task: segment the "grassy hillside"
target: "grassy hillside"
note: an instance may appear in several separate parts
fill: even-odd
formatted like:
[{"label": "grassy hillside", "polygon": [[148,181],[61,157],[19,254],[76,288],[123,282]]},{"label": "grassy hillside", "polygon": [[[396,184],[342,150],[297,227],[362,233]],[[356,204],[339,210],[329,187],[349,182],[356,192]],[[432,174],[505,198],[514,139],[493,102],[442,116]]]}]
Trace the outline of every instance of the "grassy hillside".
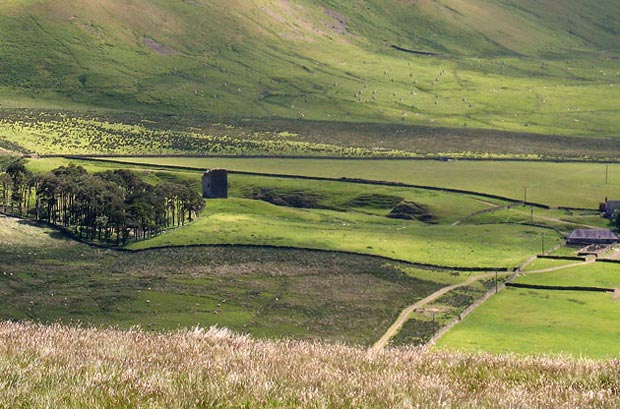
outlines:
[{"label": "grassy hillside", "polygon": [[[452,128],[484,128],[536,133],[612,137],[620,131],[617,119],[619,68],[620,15],[613,1],[564,2],[521,0],[430,1],[370,0],[355,2],[314,0],[294,1],[264,0],[230,1],[97,0],[89,1],[5,0],[0,21],[0,103],[4,107],[56,108],[81,111],[86,109],[197,114],[216,120],[222,117],[280,117],[326,121],[397,122],[405,125],[446,126]],[[415,55],[388,47],[392,44],[406,48],[441,53],[434,57]]]},{"label": "grassy hillside", "polygon": [[[160,331],[203,326],[219,325],[263,338],[319,339],[352,344],[370,345],[378,339],[403,307],[424,297],[448,284],[466,279],[467,273],[416,269],[404,263],[390,262],[384,259],[344,254],[298,250],[279,250],[266,248],[220,247],[158,250],[136,253],[105,251],[63,239],[52,231],[10,218],[0,217],[0,301],[2,305],[0,320],[33,320],[46,323],[58,322],[129,328],[137,325],[147,330]],[[421,334],[427,338],[433,334],[434,328],[424,328]]]},{"label": "grassy hillside", "polygon": [[569,50],[600,49],[615,49],[620,29],[617,11],[611,11],[615,3],[609,0],[599,2],[565,1],[560,5],[554,1],[513,0],[433,1],[396,1],[367,0],[353,4],[345,2],[324,1],[316,2],[334,8],[350,18],[354,32],[372,38],[415,49],[466,55],[494,55],[509,54],[537,55],[548,53],[560,53]]},{"label": "grassy hillside", "polygon": [[[565,230],[571,227],[573,216],[562,212],[536,211],[536,225],[529,225],[529,209],[522,210],[524,216],[515,221],[503,214],[490,221],[452,226],[472,214],[495,205],[475,196],[398,187],[373,186],[351,183],[285,179],[242,175],[230,175],[230,200],[210,199],[201,218],[182,228],[171,230],[150,240],[131,244],[131,248],[135,249],[196,244],[219,244],[270,245],[353,252],[387,257],[412,262],[449,266],[478,267],[514,267],[539,249],[543,232],[549,247],[557,244],[562,236],[557,229]],[[402,200],[422,206],[411,220],[387,217]],[[65,159],[40,159],[29,162],[29,168],[36,172],[44,172],[71,161]],[[77,161],[93,172],[124,166],[113,162]],[[150,181],[167,180],[170,171],[146,170],[138,166],[133,169],[140,172]],[[183,178],[199,179],[201,172],[177,170],[173,172]],[[567,218],[565,222],[556,221],[555,216]],[[584,222],[577,216],[576,223]]]},{"label": "grassy hillside", "polygon": [[450,353],[430,353],[412,349],[395,349],[373,356],[364,349],[318,343],[282,341],[261,341],[233,334],[225,329],[197,329],[166,334],[149,334],[139,331],[100,330],[3,322],[0,326],[0,369],[6,382],[0,393],[0,406],[37,408],[58,407],[123,407],[182,408],[186,407],[351,408],[405,407],[444,408],[513,408],[517,407],[558,408],[588,407],[615,408],[620,405],[617,389],[620,377],[617,361],[601,362],[560,358],[525,358],[480,356]]}]

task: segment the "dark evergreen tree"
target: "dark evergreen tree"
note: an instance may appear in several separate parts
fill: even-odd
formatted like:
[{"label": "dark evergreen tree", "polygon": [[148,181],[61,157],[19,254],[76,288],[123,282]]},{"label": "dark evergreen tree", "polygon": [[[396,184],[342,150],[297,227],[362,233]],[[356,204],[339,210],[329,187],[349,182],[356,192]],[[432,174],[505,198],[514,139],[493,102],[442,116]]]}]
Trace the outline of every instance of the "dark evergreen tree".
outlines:
[{"label": "dark evergreen tree", "polygon": [[91,175],[83,167],[72,165],[60,167],[42,176],[34,176],[26,169],[24,160],[17,160],[9,163],[0,174],[0,199],[3,212],[9,210],[19,216],[30,215],[39,220],[69,228],[82,237],[92,240],[111,240],[124,245],[131,237],[136,240],[145,239],[159,233],[168,226],[179,225],[192,220],[204,207],[204,201],[195,186],[179,183],[166,182],[153,186],[143,182],[136,173],[126,170],[117,170]]}]

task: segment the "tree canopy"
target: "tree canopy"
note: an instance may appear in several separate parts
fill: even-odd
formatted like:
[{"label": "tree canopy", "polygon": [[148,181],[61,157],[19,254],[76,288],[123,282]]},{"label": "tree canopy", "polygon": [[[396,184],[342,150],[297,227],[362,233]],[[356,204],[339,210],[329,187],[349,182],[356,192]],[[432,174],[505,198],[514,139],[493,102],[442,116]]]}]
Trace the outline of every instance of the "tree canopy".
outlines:
[{"label": "tree canopy", "polygon": [[23,159],[17,159],[4,164],[0,170],[0,206],[3,212],[23,217],[30,217],[71,230],[81,237],[90,240],[102,240],[125,244],[130,239],[139,240],[148,238],[160,233],[164,229],[171,226],[179,226],[193,220],[204,207],[205,203],[198,191],[191,183],[164,182],[153,186],[142,181],[137,173],[122,169],[93,174],[89,174],[83,167],[72,164],[57,168],[44,175],[35,175],[27,169]]}]

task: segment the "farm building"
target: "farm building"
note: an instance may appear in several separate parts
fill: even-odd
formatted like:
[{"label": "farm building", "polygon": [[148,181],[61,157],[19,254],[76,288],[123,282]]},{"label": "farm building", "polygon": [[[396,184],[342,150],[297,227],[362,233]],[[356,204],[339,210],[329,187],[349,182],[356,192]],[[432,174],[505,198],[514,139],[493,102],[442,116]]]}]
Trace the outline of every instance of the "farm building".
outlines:
[{"label": "farm building", "polygon": [[202,192],[204,198],[228,198],[228,186],[227,169],[209,169],[203,174],[202,181]]},{"label": "farm building", "polygon": [[618,242],[618,238],[611,230],[605,229],[575,229],[567,238],[567,245],[578,245],[601,244],[610,245]]},{"label": "farm building", "polygon": [[613,214],[617,211],[620,211],[620,200],[609,200],[605,199],[607,200],[603,203],[601,205],[602,210],[607,218],[611,218],[615,215]]}]

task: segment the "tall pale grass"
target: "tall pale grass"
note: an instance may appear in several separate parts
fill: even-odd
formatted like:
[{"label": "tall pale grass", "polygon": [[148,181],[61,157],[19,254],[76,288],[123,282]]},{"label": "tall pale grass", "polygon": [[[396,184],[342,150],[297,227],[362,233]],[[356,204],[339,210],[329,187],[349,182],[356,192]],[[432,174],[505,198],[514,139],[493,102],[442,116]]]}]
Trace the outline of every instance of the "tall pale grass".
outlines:
[{"label": "tall pale grass", "polygon": [[146,333],[140,330],[127,331],[87,329],[55,325],[49,326],[3,322],[0,326],[0,407],[77,407],[86,408],[109,407],[146,407],[175,408],[203,407],[378,408],[498,408],[559,408],[620,407],[620,361],[603,362],[555,358],[526,358],[429,352],[418,349],[389,349],[374,355],[362,348],[313,342],[260,340],[234,334],[225,329],[197,329],[165,334]]}]

